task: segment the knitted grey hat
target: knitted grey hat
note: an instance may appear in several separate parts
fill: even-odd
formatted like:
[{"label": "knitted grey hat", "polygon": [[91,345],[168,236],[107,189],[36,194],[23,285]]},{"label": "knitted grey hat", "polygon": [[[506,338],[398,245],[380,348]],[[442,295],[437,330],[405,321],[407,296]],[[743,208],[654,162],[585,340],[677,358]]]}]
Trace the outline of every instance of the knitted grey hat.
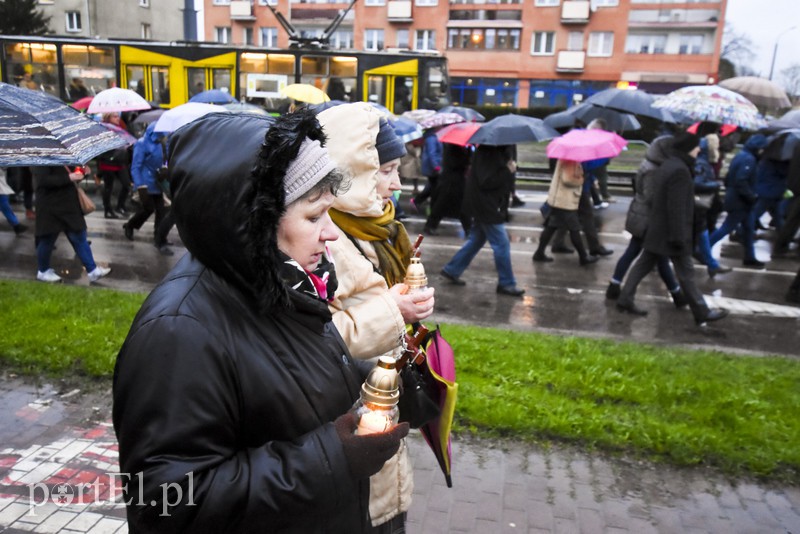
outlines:
[{"label": "knitted grey hat", "polygon": [[283,182],[285,193],[285,205],[289,205],[313,188],[318,182],[335,169],[335,164],[330,158],[328,152],[319,141],[305,138],[301,145],[296,158],[289,164]]},{"label": "knitted grey hat", "polygon": [[385,119],[381,117],[379,132],[376,139],[376,147],[379,157],[379,162],[381,165],[392,160],[401,158],[407,153],[404,144],[396,134],[393,126]]}]

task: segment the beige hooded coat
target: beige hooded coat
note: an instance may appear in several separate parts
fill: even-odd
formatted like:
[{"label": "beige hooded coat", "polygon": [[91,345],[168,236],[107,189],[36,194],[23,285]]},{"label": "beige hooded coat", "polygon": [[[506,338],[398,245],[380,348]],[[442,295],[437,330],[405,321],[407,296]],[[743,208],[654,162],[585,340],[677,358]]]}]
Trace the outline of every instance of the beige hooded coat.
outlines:
[{"label": "beige hooded coat", "polygon": [[[369,241],[357,240],[362,253],[344,232],[340,231],[338,240],[328,243],[336,268],[338,284],[334,300],[330,305],[333,321],[353,356],[360,359],[370,359],[387,353],[395,357],[399,355],[405,323],[382,275],[377,272],[378,258],[374,248]],[[318,118],[328,138],[326,146],[331,156],[350,181],[349,189],[336,198],[333,207],[349,214],[365,217],[376,217],[383,214],[383,202],[377,191],[379,163],[375,142],[379,131],[380,113],[367,103],[354,103],[335,106],[320,113]],[[370,514],[374,525],[382,524],[410,507],[413,488],[412,469],[405,440],[396,456],[387,461],[382,470],[370,478]]]}]

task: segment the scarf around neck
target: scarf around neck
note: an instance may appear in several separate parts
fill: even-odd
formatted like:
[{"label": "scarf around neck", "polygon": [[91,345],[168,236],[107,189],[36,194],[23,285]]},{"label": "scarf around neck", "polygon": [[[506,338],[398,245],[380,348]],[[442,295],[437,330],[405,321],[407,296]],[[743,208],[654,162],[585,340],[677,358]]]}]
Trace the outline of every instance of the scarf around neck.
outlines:
[{"label": "scarf around neck", "polygon": [[333,263],[329,259],[327,252],[322,258],[317,268],[313,271],[307,271],[294,260],[279,250],[280,257],[282,261],[279,267],[280,276],[289,287],[297,291],[327,303],[332,301],[338,284]]},{"label": "scarf around neck", "polygon": [[379,263],[378,270],[385,279],[390,287],[404,280],[407,267],[410,262],[412,247],[410,239],[403,225],[394,219],[395,212],[393,203],[389,202],[384,209],[383,215],[376,217],[359,217],[331,208],[329,213],[335,224],[350,237],[370,242],[376,251]]}]

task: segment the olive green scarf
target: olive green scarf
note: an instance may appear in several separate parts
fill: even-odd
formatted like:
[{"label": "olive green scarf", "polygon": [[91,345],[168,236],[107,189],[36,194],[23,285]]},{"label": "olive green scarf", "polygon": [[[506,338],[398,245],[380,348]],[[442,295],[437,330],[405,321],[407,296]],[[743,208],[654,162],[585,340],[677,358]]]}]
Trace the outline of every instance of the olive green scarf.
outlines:
[{"label": "olive green scarf", "polygon": [[379,272],[386,280],[390,287],[398,283],[403,282],[407,267],[410,262],[412,247],[409,237],[403,225],[394,219],[395,210],[393,205],[390,201],[384,209],[383,215],[376,217],[359,217],[331,208],[329,213],[335,224],[345,233],[354,238],[371,242],[376,252],[379,263]]}]

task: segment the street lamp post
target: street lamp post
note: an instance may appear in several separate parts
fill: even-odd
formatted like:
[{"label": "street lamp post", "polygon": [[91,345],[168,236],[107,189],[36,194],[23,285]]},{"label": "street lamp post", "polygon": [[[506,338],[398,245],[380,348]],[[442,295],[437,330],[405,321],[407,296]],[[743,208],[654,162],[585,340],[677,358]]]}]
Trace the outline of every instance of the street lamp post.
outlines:
[{"label": "street lamp post", "polygon": [[776,39],[774,47],[773,52],[770,71],[769,76],[769,80],[772,80],[775,64],[778,47],[780,39],[787,33],[797,28],[797,26],[793,26],[780,33]]}]

